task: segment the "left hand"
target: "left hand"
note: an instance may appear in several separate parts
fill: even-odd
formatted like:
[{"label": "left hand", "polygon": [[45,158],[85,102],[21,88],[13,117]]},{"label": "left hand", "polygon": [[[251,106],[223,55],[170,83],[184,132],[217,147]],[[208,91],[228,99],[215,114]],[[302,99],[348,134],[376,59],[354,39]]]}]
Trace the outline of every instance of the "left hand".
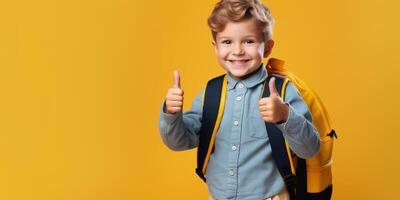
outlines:
[{"label": "left hand", "polygon": [[275,86],[275,79],[276,78],[272,77],[269,82],[270,95],[271,96],[260,99],[259,104],[259,110],[264,121],[271,123],[284,122],[286,122],[289,113],[289,109],[288,105],[284,103],[282,99],[281,99]]}]

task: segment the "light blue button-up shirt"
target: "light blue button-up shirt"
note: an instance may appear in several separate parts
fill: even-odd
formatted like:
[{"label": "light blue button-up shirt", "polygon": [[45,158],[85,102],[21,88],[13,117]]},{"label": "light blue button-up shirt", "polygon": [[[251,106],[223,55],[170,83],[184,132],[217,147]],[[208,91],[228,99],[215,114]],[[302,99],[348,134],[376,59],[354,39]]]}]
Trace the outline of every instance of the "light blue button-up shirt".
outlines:
[{"label": "light blue button-up shirt", "polygon": [[[262,85],[268,74],[264,66],[255,73],[244,80],[237,80],[227,73],[228,80],[226,102],[224,113],[216,138],[214,150],[210,157],[206,173],[207,184],[210,193],[219,200],[228,199],[251,200],[261,200],[277,194],[285,188],[284,182],[274,162],[267,132],[264,122],[259,111],[259,103]],[[289,105],[289,114],[287,122],[276,125],[282,132],[290,147],[295,154],[302,158],[309,158],[318,152],[320,147],[320,140],[319,135],[312,123],[311,115],[301,96],[293,84],[289,82],[287,86],[284,102]],[[191,109],[185,113],[168,114],[163,112],[163,104],[160,111],[159,122],[160,133],[163,141],[170,149],[177,151],[191,149],[197,147],[199,142],[199,131],[201,126],[202,110],[202,98],[204,91],[201,91],[194,100]]]}]

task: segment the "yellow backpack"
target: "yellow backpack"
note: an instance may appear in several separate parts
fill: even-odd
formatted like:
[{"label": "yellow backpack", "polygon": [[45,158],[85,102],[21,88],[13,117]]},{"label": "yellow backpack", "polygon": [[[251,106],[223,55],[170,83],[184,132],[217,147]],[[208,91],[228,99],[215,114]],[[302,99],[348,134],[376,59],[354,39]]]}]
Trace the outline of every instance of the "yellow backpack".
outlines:
[{"label": "yellow backpack", "polygon": [[[307,178],[307,193],[319,193],[325,190],[329,187],[332,187],[332,153],[334,140],[333,137],[338,138],[332,126],[332,123],[328,113],[321,100],[318,96],[307,84],[290,72],[284,67],[284,61],[275,58],[271,58],[268,60],[267,69],[268,73],[281,75],[289,79],[296,87],[300,93],[304,101],[307,105],[312,115],[313,123],[320,135],[321,143],[320,153],[306,160]],[[297,165],[295,161],[293,165]],[[294,169],[297,167],[293,166],[293,167]]]}]

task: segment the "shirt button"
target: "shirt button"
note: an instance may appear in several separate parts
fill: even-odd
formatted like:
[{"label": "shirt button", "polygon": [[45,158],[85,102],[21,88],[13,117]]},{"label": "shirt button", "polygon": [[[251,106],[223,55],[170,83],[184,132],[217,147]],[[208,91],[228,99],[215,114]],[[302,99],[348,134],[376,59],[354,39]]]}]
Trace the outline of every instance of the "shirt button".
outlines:
[{"label": "shirt button", "polygon": [[240,96],[239,96],[235,99],[238,101],[239,101],[243,98]]},{"label": "shirt button", "polygon": [[229,174],[230,176],[234,176],[234,174],[235,174],[233,170],[231,170],[233,169],[229,170]]},{"label": "shirt button", "polygon": [[238,127],[239,123],[238,121],[234,121],[233,123],[236,127],[237,125]]},{"label": "shirt button", "polygon": [[241,83],[239,83],[238,86],[240,89],[244,87],[245,86]]},{"label": "shirt button", "polygon": [[234,144],[231,148],[234,152],[237,148]]}]

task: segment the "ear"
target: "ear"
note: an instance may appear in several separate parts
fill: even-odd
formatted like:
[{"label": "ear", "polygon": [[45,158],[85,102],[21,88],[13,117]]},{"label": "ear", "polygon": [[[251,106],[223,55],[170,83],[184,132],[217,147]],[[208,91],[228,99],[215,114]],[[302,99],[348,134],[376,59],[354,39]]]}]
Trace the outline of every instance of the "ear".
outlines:
[{"label": "ear", "polygon": [[272,39],[268,40],[265,44],[264,53],[263,57],[266,58],[271,54],[272,50],[272,49],[274,46],[274,41]]}]

